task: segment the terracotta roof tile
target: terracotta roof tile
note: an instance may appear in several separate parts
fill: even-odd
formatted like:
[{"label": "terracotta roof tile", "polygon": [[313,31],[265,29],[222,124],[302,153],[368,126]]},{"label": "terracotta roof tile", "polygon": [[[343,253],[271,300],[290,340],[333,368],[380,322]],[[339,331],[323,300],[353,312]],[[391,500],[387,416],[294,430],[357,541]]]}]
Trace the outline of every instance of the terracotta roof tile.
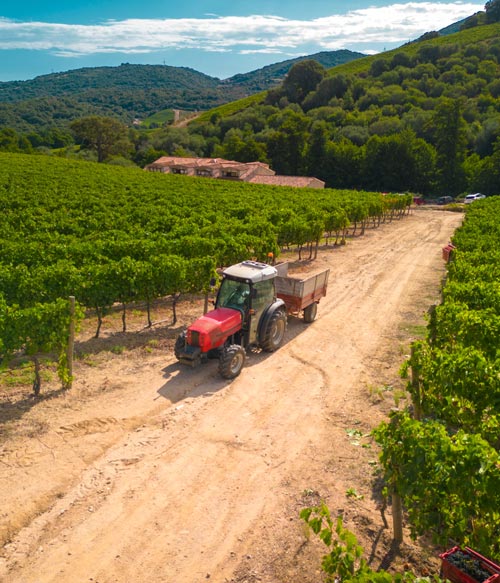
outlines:
[{"label": "terracotta roof tile", "polygon": [[281,186],[319,188],[324,188],[325,183],[317,178],[300,176],[286,176],[282,175],[266,176],[258,175],[251,178],[249,182],[253,183],[271,185]]},{"label": "terracotta roof tile", "polygon": [[284,176],[276,175],[274,171],[265,163],[256,161],[248,163],[227,160],[220,158],[195,158],[167,156],[163,156],[144,169],[165,168],[179,168],[197,170],[217,170],[226,172],[232,170],[238,172],[236,179],[253,183],[283,186],[301,187],[320,188],[324,188],[324,182],[313,177]]}]

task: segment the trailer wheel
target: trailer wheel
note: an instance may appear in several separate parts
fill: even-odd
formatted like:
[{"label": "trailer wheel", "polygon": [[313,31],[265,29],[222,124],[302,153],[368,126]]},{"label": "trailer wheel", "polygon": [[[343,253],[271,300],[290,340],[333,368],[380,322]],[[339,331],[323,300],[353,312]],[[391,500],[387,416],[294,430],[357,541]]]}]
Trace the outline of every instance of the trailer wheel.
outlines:
[{"label": "trailer wheel", "polygon": [[219,372],[222,377],[226,379],[233,379],[239,375],[244,365],[246,353],[242,346],[234,344],[222,350],[219,359]]},{"label": "trailer wheel", "polygon": [[313,322],[315,320],[317,313],[317,304],[318,303],[314,302],[313,303],[306,307],[303,314],[304,322],[309,323]]},{"label": "trailer wheel", "polygon": [[274,352],[282,345],[286,329],[287,321],[287,317],[285,312],[281,310],[277,310],[271,317],[267,325],[261,346],[264,351],[269,352]]},{"label": "trailer wheel", "polygon": [[186,333],[182,332],[177,338],[175,343],[174,350],[175,357],[179,360],[180,360],[184,351],[186,344]]}]

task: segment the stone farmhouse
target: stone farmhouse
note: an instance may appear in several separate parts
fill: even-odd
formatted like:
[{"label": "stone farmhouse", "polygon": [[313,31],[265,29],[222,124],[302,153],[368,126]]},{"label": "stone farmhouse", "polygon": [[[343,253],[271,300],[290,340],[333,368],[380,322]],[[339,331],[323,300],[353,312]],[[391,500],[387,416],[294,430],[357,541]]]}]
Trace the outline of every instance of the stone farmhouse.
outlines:
[{"label": "stone farmhouse", "polygon": [[189,158],[164,156],[144,168],[148,171],[200,177],[205,177],[261,184],[281,186],[317,188],[324,188],[325,182],[313,177],[276,175],[269,165],[261,162],[244,163],[216,158]]}]

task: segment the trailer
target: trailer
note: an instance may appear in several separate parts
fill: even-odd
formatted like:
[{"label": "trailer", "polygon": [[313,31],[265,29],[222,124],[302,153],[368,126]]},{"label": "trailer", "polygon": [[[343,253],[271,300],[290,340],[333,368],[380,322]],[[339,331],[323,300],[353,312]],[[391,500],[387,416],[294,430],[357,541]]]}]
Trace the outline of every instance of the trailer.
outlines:
[{"label": "trailer", "polygon": [[275,266],[277,270],[278,274],[275,279],[275,284],[277,297],[284,301],[289,315],[298,315],[303,311],[304,321],[308,323],[314,321],[317,311],[317,304],[326,294],[330,270],[327,269],[302,279],[288,276],[288,263],[283,263]]}]

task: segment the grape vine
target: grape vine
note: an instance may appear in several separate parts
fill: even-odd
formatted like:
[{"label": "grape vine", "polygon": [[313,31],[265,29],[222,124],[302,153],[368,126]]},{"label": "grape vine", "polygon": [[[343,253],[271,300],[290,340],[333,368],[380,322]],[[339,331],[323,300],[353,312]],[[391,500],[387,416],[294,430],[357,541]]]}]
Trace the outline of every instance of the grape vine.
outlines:
[{"label": "grape vine", "polygon": [[450,539],[472,546],[492,558],[500,558],[500,256],[498,250],[500,246],[500,197],[494,197],[469,207],[463,225],[452,238],[456,247],[443,290],[443,302],[431,313],[426,340],[414,343],[411,357],[403,370],[412,369],[413,380],[407,384],[417,412],[422,413],[422,420],[413,419],[405,412],[394,413],[389,422],[382,424],[373,432],[382,449],[381,459],[388,490],[399,493],[407,509],[411,530],[414,537],[430,531],[436,540],[444,544]]}]

